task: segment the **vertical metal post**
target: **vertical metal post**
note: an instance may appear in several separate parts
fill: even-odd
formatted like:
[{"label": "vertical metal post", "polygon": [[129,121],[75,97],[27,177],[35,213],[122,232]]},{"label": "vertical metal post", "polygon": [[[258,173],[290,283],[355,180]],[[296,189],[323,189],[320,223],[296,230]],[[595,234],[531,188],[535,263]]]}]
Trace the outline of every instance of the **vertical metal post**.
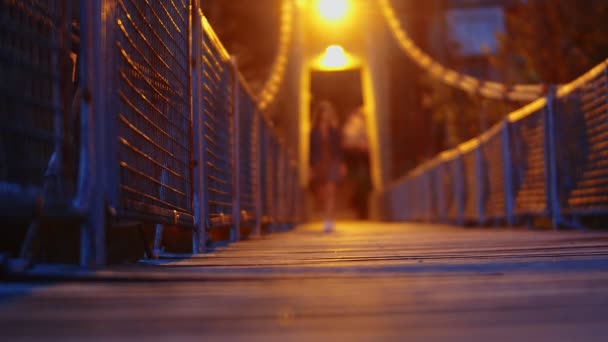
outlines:
[{"label": "vertical metal post", "polygon": [[426,203],[427,207],[425,217],[426,215],[426,219],[427,223],[432,221],[433,201],[433,196],[432,181],[432,169],[428,168],[430,169],[426,171],[426,183],[425,190],[427,198]]},{"label": "vertical metal post", "polygon": [[[285,193],[284,195],[286,200],[284,207],[284,219],[286,228],[289,228],[291,221],[290,215],[291,209],[290,207],[292,190],[291,169],[291,159],[290,152],[288,148],[286,148],[285,167]],[[286,145],[288,140],[285,140]]]},{"label": "vertical metal post", "polygon": [[240,240],[240,228],[241,218],[240,207],[241,191],[240,187],[241,171],[240,143],[240,119],[241,115],[240,104],[240,95],[241,89],[238,77],[237,60],[235,56],[232,56],[230,61],[232,77],[233,97],[233,106],[232,110],[233,114],[232,126],[233,144],[232,149],[233,171],[232,212],[233,220],[230,235],[230,241],[233,242]]},{"label": "vertical metal post", "polygon": [[[68,118],[64,115],[63,108],[65,110],[67,106],[63,106],[63,101],[62,97],[64,90],[62,86],[63,77],[60,72],[59,76],[52,79],[52,97],[54,122],[53,126],[54,136],[54,141],[53,154],[49,163],[49,167],[51,172],[54,185],[52,190],[54,196],[61,198],[65,195],[64,188],[65,181],[63,143],[66,135],[64,131],[64,121]],[[52,68],[59,71],[62,70],[63,62],[61,54],[66,47],[66,38],[68,32],[72,32],[68,28],[68,24],[72,21],[67,19],[67,9],[64,1],[59,1],[54,4],[56,12],[56,19],[58,27],[55,33],[50,35],[52,42],[55,46],[51,51],[51,58]]]},{"label": "vertical metal post", "polygon": [[546,180],[545,184],[546,192],[546,207],[551,219],[553,229],[557,229],[560,222],[561,215],[560,211],[558,187],[558,181],[556,141],[555,139],[556,129],[555,122],[556,118],[555,114],[555,99],[556,91],[554,86],[552,86],[547,96],[547,102],[543,112],[544,118],[544,123],[545,135],[544,139],[545,149],[545,164]]},{"label": "vertical metal post", "polygon": [[465,184],[464,175],[463,155],[459,151],[458,155],[455,159],[456,166],[455,182],[455,188],[457,215],[457,219],[456,221],[458,225],[464,225],[464,212],[465,208],[464,197]]},{"label": "vertical metal post", "polygon": [[[157,258],[160,256],[162,249],[162,240],[163,228],[164,228],[163,224],[157,223],[155,229],[155,235],[153,248],[152,253],[153,255],[148,257]],[[169,182],[167,169],[163,168],[161,175],[159,196],[160,200],[166,200],[167,195],[167,191],[166,186]]]},{"label": "vertical metal post", "polygon": [[392,188],[384,190],[384,197],[386,198],[386,202],[385,219],[389,221],[395,221],[400,220],[398,206],[400,204],[404,204],[400,197],[399,189],[394,186]]},{"label": "vertical metal post", "polygon": [[203,38],[202,33],[202,21],[199,0],[193,0],[189,3],[191,7],[190,11],[191,25],[190,23],[191,70],[191,114],[192,134],[193,180],[193,206],[195,227],[193,232],[192,249],[193,253],[204,253],[206,245],[206,225],[208,212],[205,203],[206,199],[205,184],[205,162],[204,153],[205,149],[204,128],[204,114],[203,107],[204,103],[202,93],[202,83],[203,68],[201,47]]},{"label": "vertical metal post", "polygon": [[257,237],[261,236],[263,215],[264,200],[263,193],[264,193],[263,186],[263,177],[264,177],[262,169],[264,141],[263,136],[263,120],[260,113],[256,107],[254,114],[255,115],[254,120],[255,134],[256,140],[254,145],[255,149],[255,154],[254,159],[256,173],[255,174],[256,180],[255,197],[254,195],[255,207],[255,223],[253,235]]},{"label": "vertical metal post", "polygon": [[512,226],[514,223],[514,200],[513,177],[513,168],[511,155],[510,136],[510,124],[507,118],[503,122],[503,126],[501,132],[503,166],[504,182],[503,180],[504,188],[505,214],[505,218],[507,225]]},{"label": "vertical metal post", "polygon": [[77,192],[73,203],[74,207],[85,214],[85,219],[80,232],[80,265],[89,268],[94,268],[104,266],[106,257],[105,242],[107,211],[107,203],[113,199],[118,185],[114,180],[109,178],[113,164],[107,164],[113,161],[109,157],[112,137],[111,122],[111,115],[104,115],[109,98],[106,94],[107,88],[105,63],[111,63],[111,59],[103,57],[109,54],[110,47],[105,44],[107,31],[112,30],[104,30],[103,25],[110,25],[104,21],[102,14],[103,0],[92,0],[81,3],[80,11],[81,29],[80,63],[81,91],[82,95],[80,115],[80,139]]},{"label": "vertical metal post", "polygon": [[272,189],[271,196],[270,200],[272,208],[271,213],[271,231],[274,231],[277,223],[277,206],[278,182],[279,178],[278,173],[278,162],[279,164],[278,146],[274,132],[270,132],[270,137],[271,155],[269,156],[271,161],[271,176],[269,180],[272,185]]},{"label": "vertical metal post", "polygon": [[484,199],[485,187],[485,179],[487,170],[485,169],[483,161],[483,155],[482,150],[484,142],[482,138],[480,138],[479,143],[475,151],[475,160],[476,168],[475,166],[476,180],[476,190],[477,214],[478,224],[481,225],[485,224],[485,203]]},{"label": "vertical metal post", "polygon": [[277,182],[278,182],[277,193],[275,200],[277,211],[277,218],[279,230],[282,231],[285,227],[285,218],[286,190],[286,174],[285,170],[286,160],[286,152],[285,143],[282,139],[278,139],[277,145],[278,147],[278,156],[277,175],[278,173]]}]

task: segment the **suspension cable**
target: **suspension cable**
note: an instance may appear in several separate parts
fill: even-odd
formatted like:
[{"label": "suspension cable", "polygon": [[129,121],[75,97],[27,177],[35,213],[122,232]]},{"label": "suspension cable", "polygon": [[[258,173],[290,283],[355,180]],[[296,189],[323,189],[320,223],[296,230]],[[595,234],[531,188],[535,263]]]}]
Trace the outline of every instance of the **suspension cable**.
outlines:
[{"label": "suspension cable", "polygon": [[456,87],[468,93],[479,95],[492,99],[508,100],[512,101],[529,102],[543,96],[547,90],[547,85],[543,84],[517,84],[509,85],[497,82],[485,81],[449,68],[441,64],[419,48],[403,28],[391,4],[390,0],[380,0],[381,11],[391,31],[399,46],[407,56],[411,58],[418,66],[434,77],[451,86]]},{"label": "suspension cable", "polygon": [[293,27],[293,17],[294,9],[292,0],[283,0],[282,5],[279,44],[278,52],[272,67],[271,72],[262,89],[259,94],[259,105],[261,110],[265,110],[274,101],[282,83],[285,77],[286,68],[290,51]]}]

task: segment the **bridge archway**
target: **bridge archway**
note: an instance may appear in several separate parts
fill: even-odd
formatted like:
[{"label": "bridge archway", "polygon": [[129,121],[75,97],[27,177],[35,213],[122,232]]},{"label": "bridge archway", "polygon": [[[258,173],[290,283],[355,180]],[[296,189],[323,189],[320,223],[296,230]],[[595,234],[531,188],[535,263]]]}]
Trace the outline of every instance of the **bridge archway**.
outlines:
[{"label": "bridge archway", "polygon": [[[384,27],[377,11],[370,11],[368,7],[363,8],[360,2],[351,2],[349,12],[342,20],[331,22],[321,20],[315,10],[315,1],[299,1],[297,8],[297,16],[295,34],[299,37],[295,41],[300,43],[299,50],[302,54],[299,67],[299,152],[301,185],[307,185],[309,178],[308,162],[309,158],[309,138],[312,96],[311,91],[312,80],[311,76],[313,72],[335,72],[341,70],[360,70],[362,101],[365,109],[370,146],[370,170],[374,192],[382,190],[387,179],[388,170],[390,170],[390,144],[387,126],[389,107],[389,96],[387,90],[388,70],[385,62],[387,55],[384,40],[387,35],[383,34]],[[324,58],[327,47],[338,44],[345,50],[348,60],[344,67],[324,67],[320,61]]]}]

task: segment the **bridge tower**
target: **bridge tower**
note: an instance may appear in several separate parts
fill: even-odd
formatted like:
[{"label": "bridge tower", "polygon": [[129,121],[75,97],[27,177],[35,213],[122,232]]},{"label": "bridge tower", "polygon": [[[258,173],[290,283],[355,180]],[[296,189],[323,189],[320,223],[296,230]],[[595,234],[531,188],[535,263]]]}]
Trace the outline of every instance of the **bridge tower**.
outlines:
[{"label": "bridge tower", "polygon": [[296,0],[296,15],[294,35],[294,46],[301,54],[298,67],[299,71],[299,149],[301,184],[306,185],[308,181],[309,136],[311,111],[311,75],[312,71],[331,72],[360,69],[361,86],[370,142],[370,164],[373,188],[375,192],[382,190],[386,184],[391,167],[390,150],[391,145],[388,124],[389,101],[388,82],[389,71],[387,61],[388,55],[386,39],[390,38],[387,33],[375,1],[349,0],[325,0],[335,6],[344,3],[343,13],[339,13],[340,8],[334,8],[335,12],[327,14],[321,11],[323,0]]}]

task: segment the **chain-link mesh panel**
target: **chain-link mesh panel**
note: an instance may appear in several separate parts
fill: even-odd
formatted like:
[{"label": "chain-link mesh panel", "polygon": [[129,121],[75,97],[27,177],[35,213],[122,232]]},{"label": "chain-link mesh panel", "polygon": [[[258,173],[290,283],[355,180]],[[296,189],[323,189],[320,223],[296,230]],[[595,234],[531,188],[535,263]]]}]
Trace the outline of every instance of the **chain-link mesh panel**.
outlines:
[{"label": "chain-link mesh panel", "polygon": [[392,220],[398,221],[407,219],[406,204],[406,191],[404,182],[397,182],[390,187],[387,191],[385,195],[387,201],[386,205],[388,206],[387,211],[387,219]]},{"label": "chain-link mesh panel", "polygon": [[233,79],[231,71],[226,62],[222,60],[218,47],[214,46],[214,41],[206,34],[202,42],[203,78],[203,91],[205,158],[205,165],[208,223],[208,227],[228,225],[232,223],[233,174],[232,137],[233,131],[233,106],[232,101]]},{"label": "chain-link mesh panel", "polygon": [[267,126],[265,126],[265,149],[264,158],[262,162],[264,165],[265,173],[264,180],[265,182],[264,211],[266,219],[266,223],[274,222],[276,215],[277,179],[277,164],[278,160],[277,155],[277,145],[276,140],[272,133],[271,129]]},{"label": "chain-link mesh panel", "polygon": [[456,204],[455,187],[455,180],[454,176],[451,171],[451,160],[447,160],[438,166],[439,170],[439,177],[438,182],[441,189],[439,201],[439,220],[442,222],[447,222],[449,219],[451,213],[454,209]]},{"label": "chain-link mesh panel", "polygon": [[440,202],[442,199],[441,175],[439,165],[434,165],[430,171],[429,169],[429,194],[430,198],[429,199],[428,218],[427,218],[429,222],[435,222],[439,221],[440,213]]},{"label": "chain-link mesh panel", "polygon": [[258,164],[259,166],[260,178],[260,198],[259,200],[262,207],[262,217],[261,219],[262,223],[267,223],[270,212],[268,196],[270,184],[268,172],[269,172],[268,164],[269,148],[269,144],[268,129],[263,118],[258,121],[258,130],[260,154],[259,152],[260,159]]},{"label": "chain-link mesh panel", "polygon": [[296,210],[295,208],[297,204],[296,200],[298,185],[297,175],[296,170],[296,166],[291,157],[288,162],[287,187],[287,199],[286,222],[289,223],[293,223],[297,220],[295,212]]},{"label": "chain-link mesh panel", "polygon": [[277,221],[280,223],[286,223],[286,208],[287,210],[286,202],[288,194],[287,171],[288,161],[287,150],[285,146],[283,141],[279,141],[278,155],[277,174],[276,183],[277,181],[277,187],[276,206],[277,210],[276,215]]},{"label": "chain-link mesh panel", "polygon": [[451,182],[452,195],[447,208],[447,217],[450,222],[461,222],[463,218],[464,204],[464,180],[462,160],[461,155],[456,155],[453,159],[448,159],[445,163],[446,173],[445,177],[451,178],[448,182]]},{"label": "chain-link mesh panel", "polygon": [[133,216],[151,215],[169,216],[192,224],[192,207],[190,153],[191,120],[190,116],[188,50],[188,6],[181,1],[116,0],[116,16],[114,20],[116,33],[117,65],[111,69],[115,74],[115,85],[118,141],[118,155],[120,166],[120,208],[124,215]]},{"label": "chain-link mesh panel", "polygon": [[426,187],[424,173],[419,171],[408,183],[408,187],[412,189],[411,190],[409,200],[410,204],[412,207],[411,217],[416,221],[423,221],[425,217],[425,211],[427,204],[427,195],[429,195],[424,192]]},{"label": "chain-link mesh panel", "polygon": [[556,157],[560,193],[559,200],[561,208],[567,213],[586,213],[605,212],[608,207],[608,102],[607,95],[608,91],[606,75],[604,71],[571,93],[556,100],[554,114],[556,118]]},{"label": "chain-link mesh panel", "polygon": [[[416,205],[416,201],[413,184],[414,184],[412,178],[408,177],[398,183],[397,190],[396,190],[398,194],[396,196],[397,199],[403,199],[399,206],[398,205],[396,211],[402,210],[404,219],[409,220],[415,220],[415,214],[417,209]],[[383,196],[383,199],[386,201],[390,200],[391,198],[387,196]]]},{"label": "chain-link mesh panel", "polygon": [[505,191],[503,141],[501,131],[504,127],[504,123],[494,128],[491,132],[483,137],[481,145],[482,159],[481,166],[484,171],[479,181],[483,183],[482,202],[484,214],[487,219],[503,219],[506,213],[505,208]]},{"label": "chain-link mesh panel", "polygon": [[478,220],[480,216],[479,205],[479,195],[480,180],[478,170],[478,153],[479,145],[473,149],[462,153],[462,157],[464,177],[464,192],[465,196],[464,205],[464,212],[463,212],[465,220],[472,221]]},{"label": "chain-link mesh panel", "polygon": [[239,163],[239,186],[240,196],[239,201],[241,213],[243,214],[243,223],[250,223],[254,218],[255,207],[256,207],[254,192],[256,179],[255,161],[254,157],[257,152],[257,147],[258,143],[255,131],[254,121],[255,109],[255,104],[249,94],[240,84],[241,89],[239,92],[239,113],[237,113],[239,122],[239,140],[238,153]]},{"label": "chain-link mesh panel", "polygon": [[30,206],[35,197],[43,195],[47,201],[60,201],[64,203],[75,194],[77,150],[79,135],[79,114],[77,105],[72,106],[75,89],[74,82],[78,77],[74,70],[78,52],[77,30],[73,36],[72,20],[73,2],[65,0],[36,0],[24,1],[0,0],[0,73],[2,80],[0,87],[0,197],[9,216],[18,215],[18,211],[11,210],[20,204]]},{"label": "chain-link mesh panel", "polygon": [[546,176],[545,153],[545,136],[544,109],[540,109],[512,123],[510,133],[510,144],[511,158],[513,167],[512,174],[512,191],[514,195],[514,215],[544,214],[547,208],[546,203]]}]

